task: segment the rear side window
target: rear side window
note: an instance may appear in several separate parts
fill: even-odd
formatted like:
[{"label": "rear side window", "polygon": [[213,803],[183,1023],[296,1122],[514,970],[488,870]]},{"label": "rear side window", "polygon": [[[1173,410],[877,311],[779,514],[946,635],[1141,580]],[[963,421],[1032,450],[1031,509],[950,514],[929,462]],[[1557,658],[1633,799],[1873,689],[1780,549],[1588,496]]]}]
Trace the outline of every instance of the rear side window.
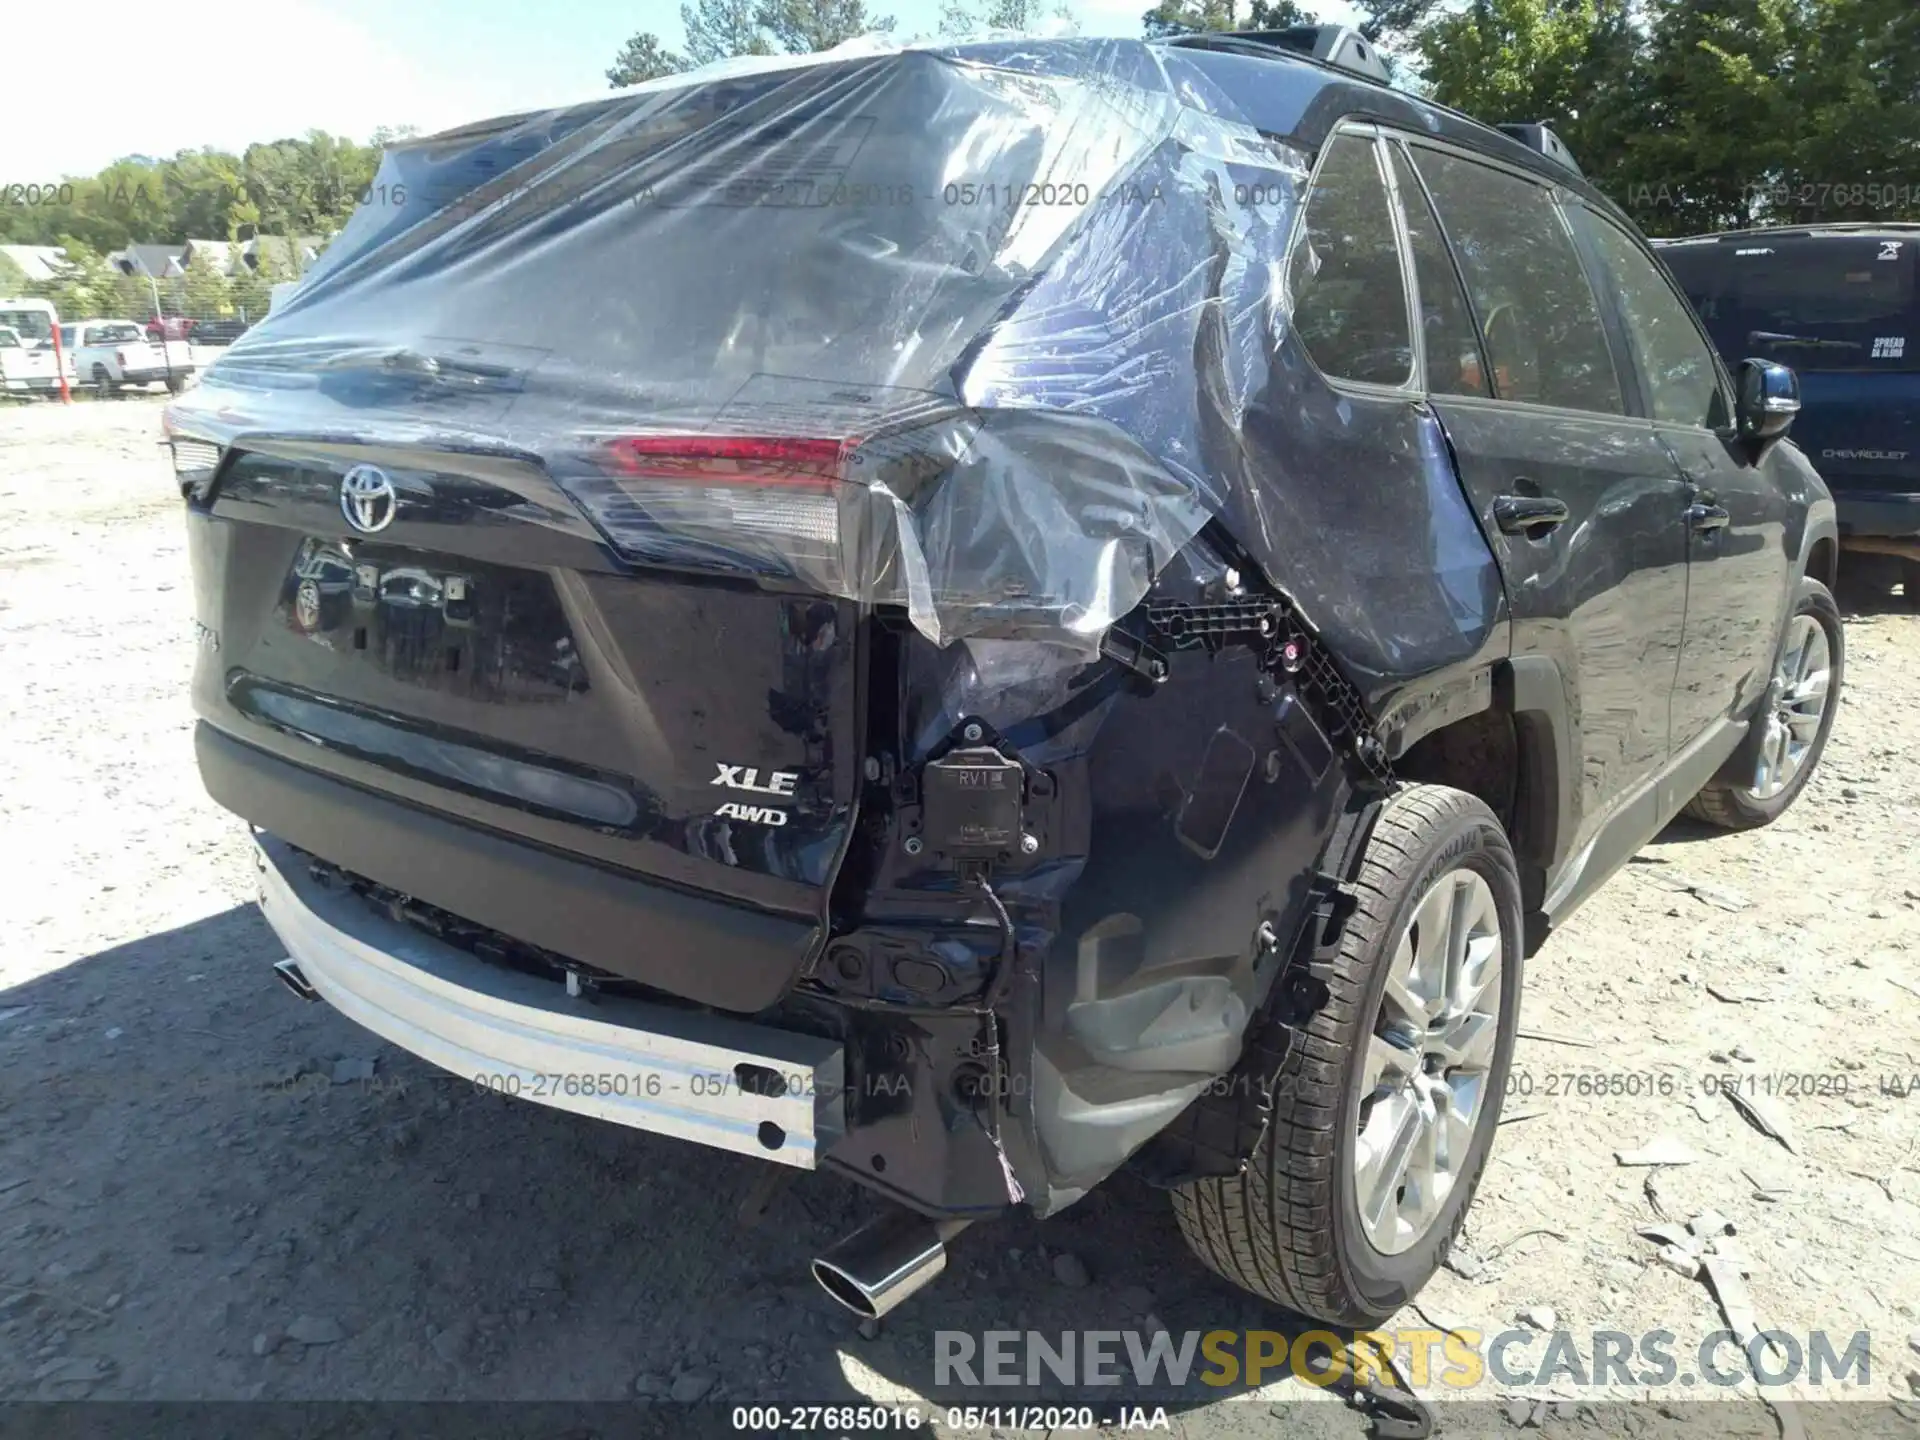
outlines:
[{"label": "rear side window", "polygon": [[1408,384],[1412,377],[1411,333],[1390,202],[1372,138],[1339,134],[1331,142],[1305,206],[1304,229],[1290,260],[1294,326],[1320,371],[1332,378],[1396,386]]},{"label": "rear side window", "polygon": [[1689,310],[1638,244],[1613,224],[1582,205],[1575,213],[1591,234],[1615,293],[1619,296],[1635,358],[1647,386],[1649,413],[1658,421],[1707,428],[1722,419],[1717,407],[1721,387],[1711,348],[1701,336]]},{"label": "rear side window", "polygon": [[1492,365],[1495,394],[1501,399],[1610,414],[1624,414],[1622,394],[1593,293],[1557,204],[1547,187],[1483,164],[1420,147],[1414,153],[1460,263]]},{"label": "rear side window", "polygon": [[13,330],[24,341],[46,341],[51,339],[52,326],[45,312],[34,310],[0,311],[0,325]]},{"label": "rear side window", "polygon": [[132,343],[144,340],[145,336],[140,328],[131,324],[119,324],[93,327],[90,332],[90,343],[95,345]]},{"label": "rear side window", "polygon": [[1426,195],[1405,154],[1397,145],[1391,147],[1396,182],[1407,222],[1414,265],[1427,374],[1427,387],[1431,393],[1488,397],[1491,391],[1467,298]]},{"label": "rear side window", "polygon": [[1915,276],[1920,237],[1844,235],[1748,237],[1706,244],[1684,244],[1663,248],[1662,254],[1706,324],[1718,348],[1730,362],[1750,356],[1777,360],[1803,370],[1920,370],[1920,300]]}]

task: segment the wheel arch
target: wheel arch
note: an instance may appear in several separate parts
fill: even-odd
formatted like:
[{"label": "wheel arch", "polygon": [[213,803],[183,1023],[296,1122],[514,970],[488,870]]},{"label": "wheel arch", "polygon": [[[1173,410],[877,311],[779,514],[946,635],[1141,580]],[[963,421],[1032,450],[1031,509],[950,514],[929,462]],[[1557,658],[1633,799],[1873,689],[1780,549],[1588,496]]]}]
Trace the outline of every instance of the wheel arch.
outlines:
[{"label": "wheel arch", "polygon": [[1477,796],[1499,817],[1512,845],[1521,878],[1528,954],[1537,948],[1547,929],[1543,906],[1554,873],[1570,851],[1577,804],[1573,788],[1578,766],[1565,678],[1558,664],[1547,656],[1519,656],[1497,662],[1486,671],[1485,704],[1419,734],[1392,759],[1396,775],[1410,781],[1447,785]]},{"label": "wheel arch", "polygon": [[1814,538],[1808,550],[1802,573],[1817,580],[1831,591],[1835,590],[1838,581],[1839,543],[1837,532],[1825,532]]}]

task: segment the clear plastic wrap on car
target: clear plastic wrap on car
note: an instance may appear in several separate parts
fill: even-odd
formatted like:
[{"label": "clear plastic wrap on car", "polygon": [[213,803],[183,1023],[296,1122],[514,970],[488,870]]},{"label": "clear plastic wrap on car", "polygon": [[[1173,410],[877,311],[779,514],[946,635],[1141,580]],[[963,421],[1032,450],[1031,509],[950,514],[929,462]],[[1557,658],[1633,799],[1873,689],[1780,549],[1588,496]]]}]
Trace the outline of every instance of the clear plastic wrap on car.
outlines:
[{"label": "clear plastic wrap on car", "polygon": [[901,609],[938,644],[974,636],[1038,641],[1090,655],[1179,549],[1253,481],[1232,437],[1284,321],[1281,275],[1306,159],[1260,133],[1159,46],[1110,39],[902,49],[867,39],[816,57],[727,64],[651,82],[583,103],[470,126],[391,148],[361,208],[296,292],[228,352],[171,412],[176,432],[227,446],[260,437],[373,440],[536,460],[630,563],[730,574]]}]

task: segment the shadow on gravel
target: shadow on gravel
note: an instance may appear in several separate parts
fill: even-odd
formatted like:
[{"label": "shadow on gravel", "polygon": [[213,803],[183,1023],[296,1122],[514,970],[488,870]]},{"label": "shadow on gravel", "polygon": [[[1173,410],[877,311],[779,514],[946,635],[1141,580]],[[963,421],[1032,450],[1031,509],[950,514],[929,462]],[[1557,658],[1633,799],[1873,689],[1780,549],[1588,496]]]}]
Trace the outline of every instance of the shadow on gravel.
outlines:
[{"label": "shadow on gravel", "polygon": [[[271,974],[280,947],[251,905],[103,951],[0,994],[0,1296],[26,1294],[0,1310],[0,1393],[9,1398],[610,1399],[701,1395],[703,1403],[856,1403],[877,1377],[941,1404],[1026,1404],[1061,1398],[1060,1388],[936,1386],[935,1332],[1133,1330],[1282,1329],[1278,1313],[1215,1280],[1187,1255],[1163,1196],[1122,1177],[1048,1223],[1019,1215],[963,1234],[945,1276],[869,1337],[810,1281],[808,1259],[865,1218],[870,1202],[850,1181],[798,1172],[759,1209],[765,1165],[484,1093],[383,1043],[323,1005],[296,1001]],[[1183,1410],[1236,1393],[1197,1382],[1210,1363],[1197,1353],[1186,1386],[1148,1399],[1133,1384],[1076,1392],[1081,1403],[1159,1403]],[[1209,1419],[1209,1436],[1272,1425],[1258,1402]]]},{"label": "shadow on gravel", "polygon": [[1844,619],[1920,611],[1920,603],[1908,595],[1902,584],[1902,563],[1898,558],[1874,554],[1848,553],[1843,558],[1835,597]]}]

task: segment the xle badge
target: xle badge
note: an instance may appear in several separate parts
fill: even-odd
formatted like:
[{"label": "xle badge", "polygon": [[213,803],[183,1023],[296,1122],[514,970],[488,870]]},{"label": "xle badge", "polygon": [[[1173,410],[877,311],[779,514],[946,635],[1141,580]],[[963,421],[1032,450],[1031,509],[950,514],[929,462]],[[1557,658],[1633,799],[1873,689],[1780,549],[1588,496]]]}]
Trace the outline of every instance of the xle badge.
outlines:
[{"label": "xle badge", "polygon": [[[757,767],[724,764],[716,762],[718,772],[710,784],[731,789],[787,799],[794,795],[799,777],[797,772],[771,771],[763,783]],[[788,821],[788,811],[774,807],[728,802],[715,811],[716,816],[775,827],[784,826]]]},{"label": "xle badge", "polygon": [[792,797],[799,778],[797,772],[771,771],[765,784],[760,783],[757,767],[718,764],[718,773],[710,784],[744,791],[782,797]]}]

